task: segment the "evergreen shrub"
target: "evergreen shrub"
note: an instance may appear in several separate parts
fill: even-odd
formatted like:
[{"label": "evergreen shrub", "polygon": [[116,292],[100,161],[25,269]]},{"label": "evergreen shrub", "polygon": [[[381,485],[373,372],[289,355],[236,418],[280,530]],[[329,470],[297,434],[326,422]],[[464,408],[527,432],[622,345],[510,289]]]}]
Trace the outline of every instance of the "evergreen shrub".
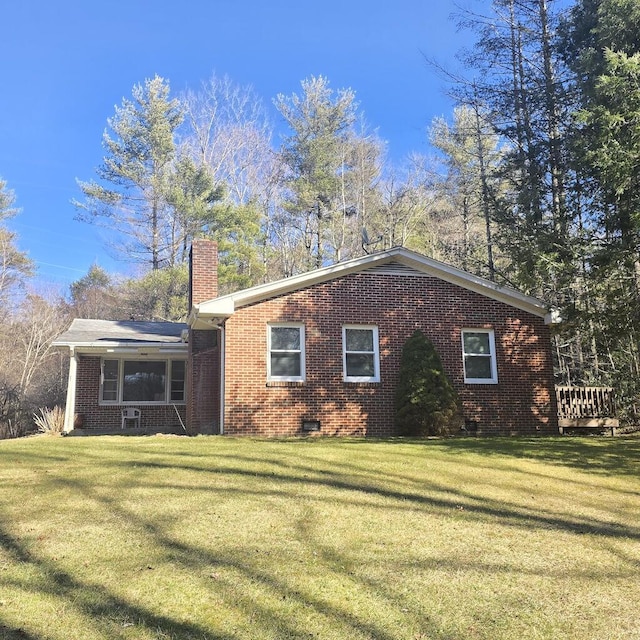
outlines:
[{"label": "evergreen shrub", "polygon": [[404,344],[401,359],[395,406],[396,427],[399,435],[413,436],[446,435],[459,431],[462,425],[462,414],[458,395],[443,369],[441,360],[433,344],[419,329]]}]

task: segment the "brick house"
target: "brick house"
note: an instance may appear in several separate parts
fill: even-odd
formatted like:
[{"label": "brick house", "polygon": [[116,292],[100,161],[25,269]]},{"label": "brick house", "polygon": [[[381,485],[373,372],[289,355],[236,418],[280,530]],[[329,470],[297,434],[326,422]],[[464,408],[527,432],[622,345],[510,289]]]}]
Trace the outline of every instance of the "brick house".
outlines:
[{"label": "brick house", "polygon": [[[79,416],[85,430],[100,426],[120,427],[120,410],[133,405],[140,410],[143,429],[172,430],[183,426],[188,433],[222,433],[231,435],[292,436],[314,431],[320,434],[387,437],[394,435],[394,395],[402,346],[415,329],[420,329],[432,340],[461,399],[467,427],[483,434],[558,434],[557,412],[554,389],[548,309],[538,300],[400,247],[222,296],[217,296],[217,251],[215,243],[197,239],[192,248],[189,326],[161,323],[166,334],[152,350],[148,334],[124,342],[99,340],[90,331],[83,344],[74,337],[74,326],[56,342],[72,351],[67,418],[67,430]],[[154,374],[158,380],[156,399],[133,389]],[[112,417],[97,418],[109,408]],[[86,353],[91,340],[93,353]]]}]

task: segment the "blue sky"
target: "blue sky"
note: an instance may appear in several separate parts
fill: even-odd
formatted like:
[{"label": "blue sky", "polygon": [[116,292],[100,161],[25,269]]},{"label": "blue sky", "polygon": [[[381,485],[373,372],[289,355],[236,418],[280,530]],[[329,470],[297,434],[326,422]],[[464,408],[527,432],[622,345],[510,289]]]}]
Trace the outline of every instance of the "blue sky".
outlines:
[{"label": "blue sky", "polygon": [[19,245],[36,263],[40,282],[63,288],[84,275],[94,262],[115,273],[133,273],[131,266],[111,259],[95,227],[73,220],[76,213],[69,200],[81,197],[75,179],[92,179],[103,155],[101,140],[107,121],[124,97],[130,97],[132,86],[158,74],[168,79],[175,94],[186,88],[196,89],[213,74],[229,76],[236,84],[252,86],[270,108],[277,131],[280,122],[271,101],[279,93],[299,92],[301,80],[312,75],[326,75],[334,89],[352,87],[369,124],[388,142],[389,158],[398,163],[411,151],[427,153],[426,128],[435,116],[451,117],[452,106],[444,95],[442,83],[426,65],[422,54],[450,63],[465,40],[448,17],[456,9],[452,0],[325,0],[321,2],[278,0],[90,0],[25,0],[4,3],[0,61],[3,95],[0,105],[0,175],[15,192],[21,212],[9,225],[19,234]]}]

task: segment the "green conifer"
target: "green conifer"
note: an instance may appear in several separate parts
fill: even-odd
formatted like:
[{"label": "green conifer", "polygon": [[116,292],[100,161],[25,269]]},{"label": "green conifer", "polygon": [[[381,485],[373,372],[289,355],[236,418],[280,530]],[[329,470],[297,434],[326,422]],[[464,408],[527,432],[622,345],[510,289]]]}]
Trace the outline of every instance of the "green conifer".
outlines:
[{"label": "green conifer", "polygon": [[399,434],[411,436],[444,435],[459,430],[461,423],[461,413],[458,396],[443,368],[441,360],[432,343],[419,329],[404,344],[400,365],[399,380],[396,392],[396,426]]}]

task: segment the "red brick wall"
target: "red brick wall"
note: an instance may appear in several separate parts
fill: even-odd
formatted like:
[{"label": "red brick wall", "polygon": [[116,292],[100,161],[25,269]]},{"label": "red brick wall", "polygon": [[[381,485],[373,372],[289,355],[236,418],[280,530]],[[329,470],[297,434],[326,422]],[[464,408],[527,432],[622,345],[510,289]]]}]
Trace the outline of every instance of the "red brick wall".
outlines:
[{"label": "red brick wall", "polygon": [[[558,433],[549,332],[542,319],[435,278],[404,275],[359,273],[266,301],[238,310],[226,323],[225,361],[226,367],[224,432],[233,435],[300,435],[302,419],[320,419],[323,435],[361,435],[387,437],[394,434],[394,393],[403,343],[416,329],[420,329],[432,340],[463,403],[465,418],[476,421],[479,434],[515,434]],[[267,322],[304,322],[306,334],[306,381],[302,383],[267,383]],[[342,328],[343,324],[373,324],[379,328],[381,382],[370,384],[342,382]],[[495,332],[499,384],[473,385],[464,384],[460,334],[463,328],[492,328]]]},{"label": "red brick wall", "polygon": [[[99,400],[101,368],[101,357],[80,356],[77,369],[76,396],[75,414],[80,417],[82,429],[121,429],[122,406],[100,405]],[[173,405],[140,405],[141,413],[141,427],[151,432],[164,432],[179,433],[183,430]],[[186,405],[176,405],[184,424],[186,421]]]},{"label": "red brick wall", "polygon": [[188,392],[187,428],[190,434],[219,434],[220,396],[220,364],[219,331],[190,330],[189,337]]}]

